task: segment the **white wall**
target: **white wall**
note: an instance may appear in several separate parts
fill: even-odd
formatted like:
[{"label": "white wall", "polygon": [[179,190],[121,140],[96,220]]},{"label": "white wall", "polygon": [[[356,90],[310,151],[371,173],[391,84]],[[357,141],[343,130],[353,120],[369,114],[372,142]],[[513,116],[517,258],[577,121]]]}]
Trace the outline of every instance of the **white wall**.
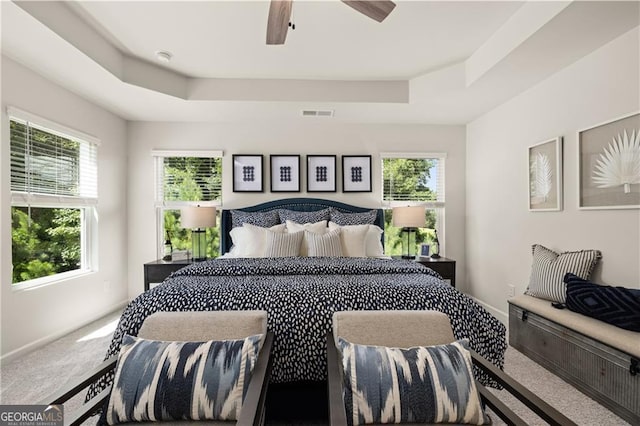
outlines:
[{"label": "white wall", "polygon": [[[126,192],[127,163],[126,152],[126,122],[116,116],[45,79],[6,57],[2,57],[2,144],[0,150],[0,173],[2,177],[0,191],[0,247],[1,353],[6,359],[70,331],[119,307],[127,299]],[[6,106],[12,106],[97,137],[101,140],[98,156],[99,202],[98,206],[99,236],[99,271],[77,278],[29,290],[15,291],[11,289],[11,242],[10,191],[9,130]]]},{"label": "white wall", "polygon": [[[348,125],[331,123],[330,119],[313,119],[290,123],[167,123],[137,122],[129,124],[129,187],[128,191],[129,233],[128,249],[129,255],[129,296],[134,297],[143,291],[143,263],[156,259],[156,230],[154,204],[154,166],[151,149],[220,149],[224,151],[223,168],[223,208],[238,208],[274,199],[301,196],[327,198],[367,207],[381,207],[380,152],[447,152],[446,169],[446,255],[457,260],[460,281],[464,283],[465,137],[465,128],[460,126],[398,125]],[[268,175],[268,154],[373,154],[373,193],[299,193],[268,193],[269,183],[265,182],[266,192],[260,194],[232,193],[232,154],[265,154],[265,179]],[[302,188],[306,188],[306,167],[302,166],[303,180]]]},{"label": "white wall", "polygon": [[[516,285],[516,294],[524,293],[529,279],[532,244],[539,243],[557,251],[566,251],[593,248],[603,251],[603,260],[593,279],[606,284],[640,288],[640,210],[612,210],[582,211],[577,209],[577,131],[639,110],[639,32],[636,28],[530,89],[467,125],[466,226],[466,253],[469,290],[472,295],[502,313],[507,311],[507,285]],[[564,210],[560,212],[528,212],[528,178],[527,147],[558,136],[564,136]]]}]

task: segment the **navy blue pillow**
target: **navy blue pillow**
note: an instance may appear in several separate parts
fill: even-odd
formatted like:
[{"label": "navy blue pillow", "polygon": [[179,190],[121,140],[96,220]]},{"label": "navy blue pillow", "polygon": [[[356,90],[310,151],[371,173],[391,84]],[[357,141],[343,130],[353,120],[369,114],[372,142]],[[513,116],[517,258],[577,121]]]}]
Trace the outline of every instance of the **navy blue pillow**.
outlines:
[{"label": "navy blue pillow", "polygon": [[609,286],[599,285],[583,279],[571,273],[567,273],[563,278],[566,284],[566,307],[572,311],[588,316],[627,330],[640,332],[640,290]]}]

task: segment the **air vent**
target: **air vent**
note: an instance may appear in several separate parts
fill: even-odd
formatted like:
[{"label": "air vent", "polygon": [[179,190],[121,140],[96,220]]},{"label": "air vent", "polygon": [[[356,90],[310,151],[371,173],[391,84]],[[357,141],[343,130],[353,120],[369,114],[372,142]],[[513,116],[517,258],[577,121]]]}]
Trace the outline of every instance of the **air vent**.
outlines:
[{"label": "air vent", "polygon": [[302,116],[311,117],[333,117],[334,113],[334,110],[302,110]]}]

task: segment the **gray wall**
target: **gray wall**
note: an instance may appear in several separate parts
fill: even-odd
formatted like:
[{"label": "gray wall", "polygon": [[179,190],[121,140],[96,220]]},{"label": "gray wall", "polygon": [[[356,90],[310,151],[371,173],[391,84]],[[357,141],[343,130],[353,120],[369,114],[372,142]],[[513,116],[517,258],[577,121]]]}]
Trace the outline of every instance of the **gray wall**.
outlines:
[{"label": "gray wall", "polygon": [[[0,189],[0,254],[1,336],[1,355],[16,356],[22,351],[47,342],[81,326],[119,307],[127,298],[126,213],[126,184],[127,174],[126,121],[56,85],[9,59],[2,56],[2,144],[0,150],[0,173],[2,177]],[[98,221],[99,271],[37,288],[16,291],[11,289],[11,238],[10,193],[9,130],[6,106],[12,106],[97,137],[102,141],[99,148],[98,177],[99,190]]]},{"label": "gray wall", "polygon": [[[577,131],[639,110],[639,33],[637,28],[626,34],[467,125],[467,169],[466,252],[469,290],[472,295],[493,308],[493,312],[505,320],[508,285],[516,286],[516,294],[523,293],[528,283],[531,260],[531,245],[537,242],[559,252],[591,248],[600,249],[603,254],[602,262],[594,277],[598,282],[640,289],[640,210],[608,210],[588,211],[578,210]],[[528,147],[558,136],[564,136],[564,210],[559,212],[528,212]]]}]

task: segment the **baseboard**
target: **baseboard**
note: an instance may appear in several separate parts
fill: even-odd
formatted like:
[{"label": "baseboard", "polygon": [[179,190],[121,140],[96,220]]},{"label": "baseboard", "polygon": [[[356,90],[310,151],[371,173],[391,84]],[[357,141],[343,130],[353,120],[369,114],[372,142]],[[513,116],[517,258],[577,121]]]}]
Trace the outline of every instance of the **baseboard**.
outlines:
[{"label": "baseboard", "polygon": [[118,310],[122,310],[128,303],[128,299],[115,304],[110,307],[97,312],[97,313],[85,321],[63,330],[36,340],[6,354],[0,356],[0,362],[4,363],[9,362],[37,349],[87,325],[109,314]]},{"label": "baseboard", "polygon": [[471,298],[483,307],[493,315],[499,320],[507,327],[508,327],[508,314],[472,296],[470,296]]}]

